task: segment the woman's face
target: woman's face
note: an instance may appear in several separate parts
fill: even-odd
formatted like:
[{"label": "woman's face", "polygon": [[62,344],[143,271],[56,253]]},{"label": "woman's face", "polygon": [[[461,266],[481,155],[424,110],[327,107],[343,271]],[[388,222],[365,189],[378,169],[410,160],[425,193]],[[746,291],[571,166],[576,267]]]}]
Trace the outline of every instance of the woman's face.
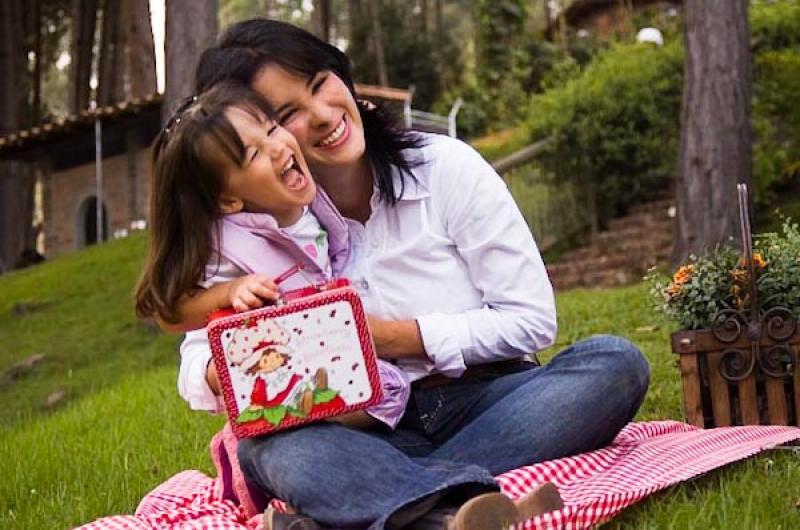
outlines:
[{"label": "woman's face", "polygon": [[332,172],[350,169],[360,162],[365,153],[365,143],[363,125],[356,103],[344,82],[331,71],[321,71],[311,78],[298,77],[276,64],[264,66],[254,79],[252,87],[266,98],[276,113],[278,122],[295,136],[312,171],[324,176]]},{"label": "woman's face", "polygon": [[274,122],[263,116],[256,117],[239,108],[233,107],[225,111],[226,116],[238,134],[245,147],[245,154],[242,166],[228,163],[225,172],[225,188],[221,200],[221,208],[224,213],[235,213],[240,210],[267,213],[273,216],[281,227],[291,224],[302,215],[303,207],[312,201],[316,192],[316,187],[298,144],[293,136]]}]

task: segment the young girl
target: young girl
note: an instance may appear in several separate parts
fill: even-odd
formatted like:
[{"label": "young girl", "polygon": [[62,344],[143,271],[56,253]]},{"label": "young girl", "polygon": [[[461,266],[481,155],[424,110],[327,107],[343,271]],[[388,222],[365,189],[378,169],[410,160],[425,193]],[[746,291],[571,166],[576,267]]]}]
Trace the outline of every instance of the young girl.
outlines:
[{"label": "young girl", "polygon": [[[136,313],[141,317],[154,317],[168,330],[185,330],[202,328],[209,313],[228,306],[240,311],[255,308],[278,298],[278,289],[272,278],[299,264],[304,273],[291,276],[281,286],[291,290],[341,275],[351,253],[347,225],[322,191],[318,191],[295,139],[270,119],[268,108],[262,98],[243,85],[227,82],[182,104],[156,139],[153,152],[153,183],[151,191],[151,236],[149,254],[136,293]],[[377,420],[393,429],[404,412],[410,388],[404,373],[387,362],[378,363],[385,399],[374,407],[334,419],[349,425],[367,426]],[[209,385],[218,389],[215,373],[210,369]]]}]

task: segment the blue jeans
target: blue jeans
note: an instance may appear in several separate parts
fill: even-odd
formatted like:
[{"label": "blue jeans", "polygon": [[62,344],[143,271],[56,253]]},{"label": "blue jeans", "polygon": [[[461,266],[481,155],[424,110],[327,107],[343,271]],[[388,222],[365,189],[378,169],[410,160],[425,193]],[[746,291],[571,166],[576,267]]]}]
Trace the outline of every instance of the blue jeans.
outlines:
[{"label": "blue jeans", "polygon": [[243,440],[239,445],[239,458],[246,477],[265,491],[284,500],[322,524],[333,527],[383,529],[391,515],[435,493],[469,495],[498,488],[493,476],[518,467],[596,449],[607,445],[634,416],[644,398],[649,380],[649,365],[639,350],[624,338],[597,335],[569,346],[545,365],[494,378],[458,381],[447,385],[413,390],[408,409],[396,431],[390,433],[352,430],[336,424],[321,423],[265,437]]}]

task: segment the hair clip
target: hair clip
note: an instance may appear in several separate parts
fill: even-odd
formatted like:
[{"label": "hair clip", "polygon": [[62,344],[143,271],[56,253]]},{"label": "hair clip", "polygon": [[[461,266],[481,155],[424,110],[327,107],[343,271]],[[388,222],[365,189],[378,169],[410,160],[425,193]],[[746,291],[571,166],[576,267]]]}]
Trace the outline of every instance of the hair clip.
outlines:
[{"label": "hair clip", "polygon": [[196,94],[192,96],[187,98],[178,106],[169,119],[166,124],[164,128],[165,133],[169,134],[173,127],[179,124],[181,120],[183,114],[190,106],[196,102],[198,98]]}]

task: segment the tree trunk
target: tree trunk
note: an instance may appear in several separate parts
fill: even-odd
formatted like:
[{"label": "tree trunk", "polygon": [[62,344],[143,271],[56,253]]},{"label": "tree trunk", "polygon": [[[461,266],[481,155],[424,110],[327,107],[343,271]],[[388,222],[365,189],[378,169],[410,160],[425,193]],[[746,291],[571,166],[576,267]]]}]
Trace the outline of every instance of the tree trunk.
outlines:
[{"label": "tree trunk", "polygon": [[188,0],[166,0],[166,33],[165,37],[166,59],[166,84],[164,102],[162,106],[162,121],[166,121],[180,101],[194,93],[194,73],[200,53],[213,42],[217,29],[217,0],[209,0],[199,2]]},{"label": "tree trunk", "polygon": [[[34,181],[31,173],[24,165],[14,162],[0,162],[0,273],[10,270],[16,263],[24,249],[33,245],[33,197]],[[20,91],[21,82],[26,72],[27,58],[22,44],[24,40],[22,33],[25,26],[23,7],[20,0],[0,0],[0,136],[19,130],[21,123],[20,108],[27,94]]]},{"label": "tree trunk", "polygon": [[435,26],[437,47],[440,48],[443,46],[444,40],[444,31],[443,24],[444,26],[443,5],[443,0],[436,0],[435,7]]},{"label": "tree trunk", "polygon": [[752,82],[747,0],[688,0],[685,4],[686,27],[685,42],[686,53],[680,141],[676,185],[677,213],[677,235],[672,257],[673,265],[684,262],[689,254],[702,254],[720,244],[732,243],[738,246],[739,226],[736,183],[751,183],[751,149],[750,106]]},{"label": "tree trunk", "polygon": [[76,113],[82,109],[88,108],[91,95],[90,83],[94,40],[97,16],[97,0],[73,0],[72,17],[73,25],[71,51],[72,60],[69,101],[70,112]]},{"label": "tree trunk", "polygon": [[351,55],[354,49],[363,49],[366,45],[364,38],[365,34],[363,30],[364,20],[363,7],[360,0],[348,0],[348,7],[347,11],[348,27],[349,31],[348,36],[349,41],[348,46],[348,51]]},{"label": "tree trunk", "polygon": [[125,38],[122,26],[119,0],[105,0],[103,4],[102,17],[102,29],[98,75],[97,102],[99,106],[110,105],[125,100],[124,74],[125,70]]},{"label": "tree trunk", "polygon": [[330,42],[331,14],[331,0],[314,0],[313,4],[312,19],[312,26],[317,36],[322,40],[326,42]]},{"label": "tree trunk", "polygon": [[376,61],[377,76],[379,84],[384,86],[388,86],[389,82],[384,54],[380,18],[380,5],[374,5],[381,3],[374,0],[368,0],[366,4],[371,27],[372,44]]},{"label": "tree trunk", "polygon": [[123,0],[122,14],[125,26],[126,42],[127,71],[129,82],[129,96],[134,98],[148,95],[157,91],[155,55],[148,0]]},{"label": "tree trunk", "polygon": [[32,124],[36,124],[40,123],[42,116],[41,92],[42,84],[42,11],[41,0],[34,0],[32,4],[32,17],[30,30],[33,34],[33,46],[34,62],[32,74],[32,88],[33,90],[31,107],[31,117]]}]

